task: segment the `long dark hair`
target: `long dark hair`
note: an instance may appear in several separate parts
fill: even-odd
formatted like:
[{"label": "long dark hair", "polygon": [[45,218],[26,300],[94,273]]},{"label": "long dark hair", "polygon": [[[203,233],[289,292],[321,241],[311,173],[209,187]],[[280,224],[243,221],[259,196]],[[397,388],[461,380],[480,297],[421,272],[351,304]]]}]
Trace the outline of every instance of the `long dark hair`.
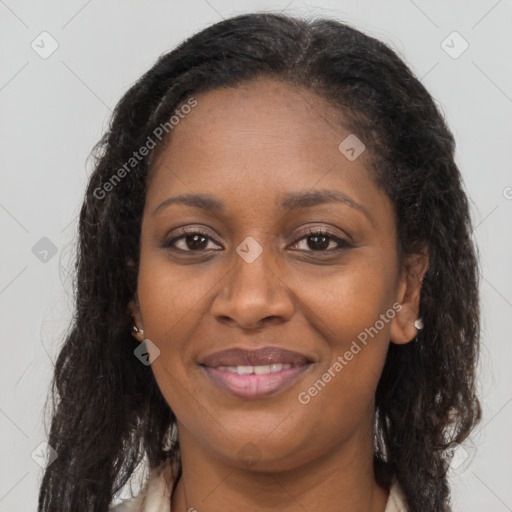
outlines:
[{"label": "long dark hair", "polygon": [[142,364],[133,353],[138,344],[130,334],[132,323],[127,307],[136,290],[141,222],[150,157],[126,166],[134,151],[146,144],[149,137],[195,94],[224,86],[234,86],[264,75],[308,88],[324,97],[350,121],[351,129],[368,147],[373,157],[372,170],[376,182],[395,204],[400,254],[405,255],[427,246],[430,264],[422,285],[420,311],[424,324],[415,341],[405,345],[391,345],[376,394],[377,434],[374,457],[377,479],[387,486],[395,476],[412,511],[441,512],[449,502],[445,449],[452,443],[462,443],[480,418],[480,406],[475,394],[475,374],[479,345],[478,265],[466,195],[454,157],[454,139],[430,95],[402,61],[388,46],[338,21],[323,19],[308,21],[281,15],[258,13],[232,17],[201,31],[158,59],[155,65],[134,84],[117,104],[108,130],[94,149],[95,169],[91,176],[80,215],[76,273],[76,304],[72,325],[57,360],[52,388],[53,406],[49,442],[59,457],[46,469],[40,490],[39,511],[105,511],[141,461],[146,459],[151,469],[168,459],[178,460],[180,448],[166,441],[176,419],[159,390],[150,367]]}]

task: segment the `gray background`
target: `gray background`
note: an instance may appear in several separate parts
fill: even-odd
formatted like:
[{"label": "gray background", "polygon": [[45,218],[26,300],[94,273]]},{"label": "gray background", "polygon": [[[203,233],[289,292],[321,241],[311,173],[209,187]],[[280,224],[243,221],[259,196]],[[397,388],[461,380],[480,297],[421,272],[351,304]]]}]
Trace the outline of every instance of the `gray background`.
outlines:
[{"label": "gray background", "polygon": [[[323,15],[339,18],[390,44],[407,62],[437,100],[458,142],[457,157],[471,202],[475,226],[474,237],[480,247],[483,278],[481,283],[483,344],[478,382],[485,414],[471,441],[457,451],[459,465],[450,471],[456,511],[475,512],[512,511],[512,450],[509,438],[512,416],[512,351],[508,325],[512,314],[512,171],[512,65],[512,3],[508,1],[319,1],[306,3],[299,0],[277,2],[208,0],[174,1],[85,1],[34,2],[0,0],[0,214],[1,244],[0,291],[2,357],[0,361],[0,512],[36,510],[38,488],[42,473],[37,456],[46,437],[42,414],[54,361],[72,313],[71,275],[76,236],[76,219],[91,164],[87,159],[94,143],[100,138],[115,104],[131,84],[154,63],[155,59],[191,34],[224,17],[255,10],[285,11],[294,14]],[[52,48],[50,36],[39,36],[46,30],[58,44],[57,51],[43,59],[39,54]],[[457,31],[470,47],[455,59],[464,42],[450,33]]]}]

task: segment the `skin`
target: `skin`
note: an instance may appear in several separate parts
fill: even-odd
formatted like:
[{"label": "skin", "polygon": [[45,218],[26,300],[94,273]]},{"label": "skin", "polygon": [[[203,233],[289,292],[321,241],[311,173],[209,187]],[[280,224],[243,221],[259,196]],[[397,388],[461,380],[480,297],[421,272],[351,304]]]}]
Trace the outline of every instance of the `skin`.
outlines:
[{"label": "skin", "polygon": [[[384,511],[389,492],[375,482],[372,464],[373,446],[374,396],[390,342],[404,345],[414,339],[422,278],[429,263],[425,252],[407,257],[399,267],[393,202],[371,179],[369,148],[351,162],[337,148],[351,132],[337,113],[315,93],[267,78],[261,78],[242,86],[211,91],[197,96],[198,105],[174,128],[168,143],[154,163],[143,214],[137,295],[129,306],[137,326],[145,331],[136,335],[139,341],[149,338],[161,351],[151,366],[160,390],[177,417],[183,472],[172,498],[172,510],[182,512],[192,507],[200,512],[254,510],[309,511]],[[315,362],[291,387],[260,399],[240,399],[214,386],[197,362],[204,356],[230,347],[259,348],[270,344],[303,353]],[[360,334],[396,303],[403,307],[377,334],[306,406],[298,401],[298,393],[305,391],[347,351]],[[287,192],[322,190],[340,191],[362,206],[367,213],[343,203],[334,202],[293,210],[284,210],[280,201]],[[153,211],[169,197],[194,193],[208,194],[225,203],[224,211],[214,213],[177,202]],[[165,241],[180,235],[178,228],[187,225],[190,232],[197,228],[207,235],[199,250],[190,249],[183,237],[174,248],[162,247]],[[338,244],[331,238],[328,247],[318,247],[305,230],[310,227],[320,228],[354,245],[329,254]],[[257,241],[263,252],[249,264],[235,250],[248,235]],[[240,455],[249,453],[253,462],[247,463]]]}]

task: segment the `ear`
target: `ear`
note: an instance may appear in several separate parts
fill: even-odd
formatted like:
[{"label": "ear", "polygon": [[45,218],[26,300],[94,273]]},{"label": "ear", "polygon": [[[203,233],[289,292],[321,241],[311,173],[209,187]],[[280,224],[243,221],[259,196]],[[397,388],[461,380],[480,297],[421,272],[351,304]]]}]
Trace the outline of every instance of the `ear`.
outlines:
[{"label": "ear", "polygon": [[399,344],[405,344],[414,339],[417,333],[417,329],[414,324],[418,318],[422,281],[427,270],[429,262],[427,250],[423,249],[420,253],[413,254],[407,256],[404,262],[398,286],[397,302],[403,306],[397,312],[391,323],[390,332],[390,339],[392,343]]},{"label": "ear", "polygon": [[128,307],[130,313],[133,319],[133,324],[131,332],[134,337],[140,342],[143,342],[145,338],[143,324],[137,297],[133,298],[135,299],[129,302]]}]

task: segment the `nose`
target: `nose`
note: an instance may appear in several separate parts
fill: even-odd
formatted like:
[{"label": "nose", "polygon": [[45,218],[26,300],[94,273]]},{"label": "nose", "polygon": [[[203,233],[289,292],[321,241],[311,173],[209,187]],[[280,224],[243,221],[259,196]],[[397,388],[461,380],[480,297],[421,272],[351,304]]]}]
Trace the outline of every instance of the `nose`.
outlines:
[{"label": "nose", "polygon": [[252,330],[260,328],[267,324],[277,324],[285,322],[293,316],[295,308],[291,291],[287,285],[270,249],[265,249],[255,260],[250,262],[245,260],[236,253],[233,266],[223,280],[223,285],[212,304],[212,314],[217,321],[231,326],[235,326],[247,330]]}]

